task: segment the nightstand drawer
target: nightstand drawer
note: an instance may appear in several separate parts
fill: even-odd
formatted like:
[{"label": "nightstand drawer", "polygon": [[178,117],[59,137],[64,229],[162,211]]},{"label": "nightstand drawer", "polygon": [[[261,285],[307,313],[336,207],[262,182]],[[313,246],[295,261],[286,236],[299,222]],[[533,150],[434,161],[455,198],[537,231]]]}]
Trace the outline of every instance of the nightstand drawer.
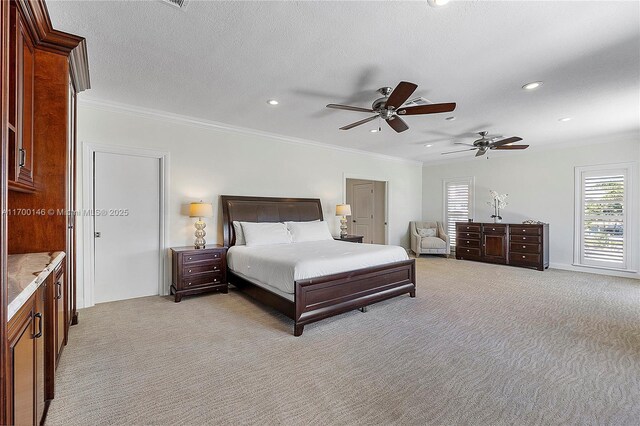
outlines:
[{"label": "nightstand drawer", "polygon": [[479,248],[480,246],[480,240],[474,240],[462,238],[458,238],[457,241],[458,246],[463,247],[472,247]]},{"label": "nightstand drawer", "polygon": [[222,284],[226,282],[224,278],[224,274],[221,272],[213,273],[212,271],[207,273],[199,274],[199,275],[186,278],[182,279],[182,288],[187,289],[202,286],[206,286]]},{"label": "nightstand drawer", "polygon": [[528,244],[518,243],[512,242],[510,245],[510,251],[514,253],[536,253],[536,254],[541,252],[541,249],[540,244]]},{"label": "nightstand drawer", "polygon": [[222,259],[217,259],[204,262],[199,262],[195,264],[185,264],[183,271],[183,275],[184,277],[196,275],[198,274],[211,272],[216,273],[222,272]]},{"label": "nightstand drawer", "polygon": [[457,248],[456,249],[456,254],[461,257],[478,257],[482,254],[479,248],[471,248],[459,247]]},{"label": "nightstand drawer", "polygon": [[480,225],[469,224],[469,225],[463,224],[465,225],[458,225],[457,227],[457,231],[460,232],[474,232],[479,233],[480,231]]},{"label": "nightstand drawer", "polygon": [[222,252],[212,252],[208,250],[201,253],[190,253],[182,255],[182,260],[185,266],[193,263],[204,262],[209,261],[210,262],[214,260],[222,258]]}]

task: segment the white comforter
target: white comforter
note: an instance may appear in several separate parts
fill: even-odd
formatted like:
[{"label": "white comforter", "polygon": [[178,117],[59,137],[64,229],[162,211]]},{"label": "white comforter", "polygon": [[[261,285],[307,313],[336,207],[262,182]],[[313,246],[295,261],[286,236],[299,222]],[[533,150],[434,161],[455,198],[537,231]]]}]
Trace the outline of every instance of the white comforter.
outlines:
[{"label": "white comforter", "polygon": [[250,247],[246,246],[232,246],[227,253],[228,268],[236,272],[287,293],[294,293],[294,281],[401,261],[409,259],[407,253],[402,247],[370,244],[353,243],[331,240],[259,246]]}]

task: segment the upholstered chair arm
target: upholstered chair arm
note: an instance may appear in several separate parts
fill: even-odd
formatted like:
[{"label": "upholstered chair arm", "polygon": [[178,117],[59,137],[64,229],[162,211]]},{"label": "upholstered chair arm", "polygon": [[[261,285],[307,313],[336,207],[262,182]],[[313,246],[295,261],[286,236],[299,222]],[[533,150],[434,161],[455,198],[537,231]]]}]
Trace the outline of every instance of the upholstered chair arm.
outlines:
[{"label": "upholstered chair arm", "polygon": [[421,242],[421,238],[417,232],[416,227],[414,222],[412,222],[410,227],[411,233],[411,249],[414,253],[419,254],[419,250]]},{"label": "upholstered chair arm", "polygon": [[449,237],[447,233],[445,231],[441,223],[439,221],[438,223],[438,237],[442,239],[448,243],[449,241]]}]

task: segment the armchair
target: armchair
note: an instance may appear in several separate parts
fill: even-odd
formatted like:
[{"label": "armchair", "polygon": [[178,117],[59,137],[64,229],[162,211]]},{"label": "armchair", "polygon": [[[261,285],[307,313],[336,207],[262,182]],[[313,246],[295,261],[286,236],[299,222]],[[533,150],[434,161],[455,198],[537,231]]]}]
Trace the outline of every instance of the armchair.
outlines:
[{"label": "armchair", "polygon": [[[442,254],[446,256],[450,255],[450,240],[448,236],[445,232],[441,222],[426,222],[412,221],[410,223],[411,237],[411,250],[418,256],[421,254]],[[421,236],[419,230],[420,229],[434,229],[435,236]]]}]

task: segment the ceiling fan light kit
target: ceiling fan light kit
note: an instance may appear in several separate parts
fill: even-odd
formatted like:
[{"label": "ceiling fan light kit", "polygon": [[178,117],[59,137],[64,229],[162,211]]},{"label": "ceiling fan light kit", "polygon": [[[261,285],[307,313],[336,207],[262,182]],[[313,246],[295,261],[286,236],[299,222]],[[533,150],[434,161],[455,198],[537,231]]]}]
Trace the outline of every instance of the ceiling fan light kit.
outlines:
[{"label": "ceiling fan light kit", "polygon": [[390,127],[398,133],[406,131],[410,128],[400,116],[413,115],[419,115],[449,112],[453,111],[456,107],[456,103],[431,104],[415,106],[402,106],[417,88],[416,84],[404,81],[401,81],[394,90],[390,87],[383,87],[377,90],[383,96],[374,101],[371,108],[366,108],[336,104],[327,104],[327,108],[337,109],[358,112],[374,113],[375,115],[342,127],[339,130],[348,130],[374,120],[377,118],[384,119]]}]

